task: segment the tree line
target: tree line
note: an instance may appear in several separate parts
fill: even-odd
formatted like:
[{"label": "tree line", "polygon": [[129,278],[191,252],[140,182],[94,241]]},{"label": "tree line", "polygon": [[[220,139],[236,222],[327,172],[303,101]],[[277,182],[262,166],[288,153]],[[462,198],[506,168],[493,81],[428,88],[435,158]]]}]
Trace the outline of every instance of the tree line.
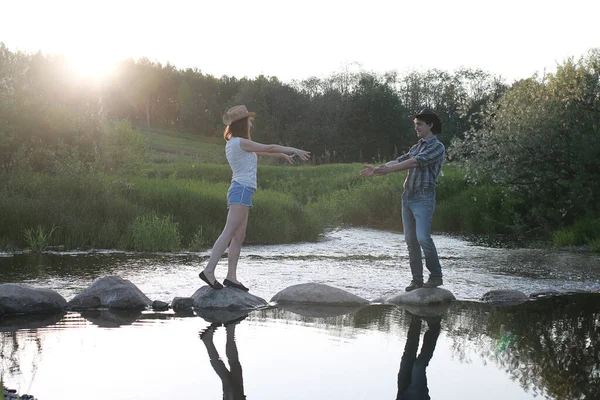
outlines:
[{"label": "tree line", "polygon": [[253,79],[224,76],[220,78],[204,74],[198,69],[179,70],[169,64],[163,65],[143,59],[122,61],[113,78],[108,81],[103,91],[103,105],[109,118],[125,118],[145,126],[155,125],[173,127],[202,135],[220,135],[223,129],[221,115],[229,106],[242,103],[259,114],[256,121],[256,140],[272,143],[286,143],[311,149],[318,162],[350,162],[389,158],[408,149],[414,141],[411,116],[424,107],[438,109],[445,126],[445,133],[442,139],[449,143],[452,137],[459,136],[471,126],[471,116],[478,113],[487,101],[497,98],[507,89],[499,78],[479,70],[464,69],[451,73],[439,70],[414,71],[402,76],[394,72],[383,74],[345,69],[326,78],[311,77],[307,79],[285,83],[274,77],[259,76]]},{"label": "tree line", "polygon": [[[92,124],[80,127],[82,135],[88,135],[97,128],[100,117],[110,120],[127,120],[142,129],[157,126],[182,130],[200,135],[219,136],[223,130],[221,116],[228,107],[242,103],[257,113],[255,134],[258,141],[273,143],[284,143],[311,149],[318,163],[369,161],[390,158],[407,150],[414,142],[415,137],[410,116],[426,107],[438,110],[444,123],[444,133],[440,138],[448,144],[453,137],[459,136],[471,126],[473,116],[480,112],[485,103],[500,96],[508,87],[498,78],[480,70],[462,69],[452,73],[439,70],[413,71],[403,75],[393,72],[382,74],[347,68],[326,78],[313,77],[298,81],[282,82],[276,77],[259,76],[255,78],[215,77],[195,68],[179,69],[169,63],[165,65],[145,59],[121,61],[113,73],[100,82],[76,79],[69,74],[68,62],[65,57],[11,52],[0,43],[0,101],[3,108],[12,105],[12,115],[7,115],[7,109],[1,116],[17,130],[22,140],[25,131],[35,136],[56,136],[47,125],[77,119],[79,124]],[[34,128],[32,119],[42,119]]]}]

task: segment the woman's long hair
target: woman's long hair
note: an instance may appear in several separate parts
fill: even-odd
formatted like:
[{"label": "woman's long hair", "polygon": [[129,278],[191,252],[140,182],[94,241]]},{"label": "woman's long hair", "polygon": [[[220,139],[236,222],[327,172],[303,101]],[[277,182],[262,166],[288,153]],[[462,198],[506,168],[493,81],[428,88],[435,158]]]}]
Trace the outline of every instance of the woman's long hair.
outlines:
[{"label": "woman's long hair", "polygon": [[232,123],[225,128],[224,134],[224,138],[227,142],[231,137],[239,137],[247,139],[250,139],[249,129],[249,117],[247,117],[236,121]]}]

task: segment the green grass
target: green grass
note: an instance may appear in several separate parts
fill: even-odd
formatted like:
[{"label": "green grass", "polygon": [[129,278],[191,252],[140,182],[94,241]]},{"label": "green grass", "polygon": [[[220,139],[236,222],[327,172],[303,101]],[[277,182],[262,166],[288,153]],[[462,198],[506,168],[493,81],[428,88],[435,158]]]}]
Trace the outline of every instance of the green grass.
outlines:
[{"label": "green grass", "polygon": [[[74,173],[57,175],[27,172],[0,174],[0,248],[63,246],[67,249],[82,248],[111,248],[172,251],[181,248],[198,250],[210,247],[223,229],[227,215],[226,194],[231,178],[231,171],[224,158],[224,141],[219,138],[203,138],[179,132],[154,129],[148,135],[149,144],[155,151],[153,158],[133,174]],[[358,176],[363,164],[295,165],[266,165],[260,161],[258,173],[258,189],[250,215],[246,242],[259,244],[291,242],[317,239],[327,227],[350,225],[395,229],[402,229],[401,196],[405,172],[371,179]],[[491,234],[509,234],[523,231],[527,225],[520,220],[528,208],[514,194],[490,183],[474,186],[466,181],[464,173],[458,166],[445,164],[437,191],[437,204],[432,227],[435,232],[447,232]],[[585,242],[594,248],[600,247],[599,220],[591,218],[580,223],[568,230],[556,232],[553,239],[558,246]]]},{"label": "green grass", "polygon": [[57,227],[53,225],[48,232],[43,227],[39,226],[36,228],[28,228],[24,230],[24,236],[27,243],[29,249],[35,252],[40,252],[44,250],[49,246],[50,240],[53,234]]},{"label": "green grass", "polygon": [[[82,176],[57,176],[29,172],[16,174],[3,174],[0,178],[0,244],[18,248],[33,247],[33,239],[44,238],[34,246],[63,245],[66,249],[81,248],[116,248],[146,250],[209,247],[222,231],[227,215],[226,194],[230,178],[228,173],[224,181],[220,182],[175,177],[113,176],[100,175]],[[289,194],[265,189],[256,194],[248,229],[247,243],[281,243],[316,239],[324,230],[322,221]],[[209,170],[224,170],[228,165],[209,166]],[[170,239],[180,235],[179,245]],[[50,235],[53,226],[57,227]],[[167,224],[166,219],[174,225]]]},{"label": "green grass", "polygon": [[[138,128],[145,135],[147,144],[150,149],[150,164],[168,164],[187,165],[210,164],[227,164],[225,153],[225,141],[222,136],[214,137],[201,136],[175,130],[156,128],[151,128],[149,132],[146,128]],[[284,161],[271,157],[261,157],[260,164],[265,165],[279,165],[284,164]]]},{"label": "green grass", "polygon": [[586,245],[596,252],[600,252],[600,218],[594,215],[589,215],[588,217],[576,221],[572,226],[558,230],[553,233],[553,243],[555,247],[569,246]]},{"label": "green grass", "polygon": [[181,247],[181,236],[178,229],[178,224],[173,222],[171,217],[167,215],[160,217],[154,214],[137,216],[132,225],[132,231],[133,249],[140,251],[178,251]]},{"label": "green grass", "polygon": [[214,164],[226,163],[225,153],[224,155],[225,142],[223,138],[215,138],[207,137],[171,130],[156,128],[152,128],[149,132],[144,129],[140,130],[145,134],[148,146],[153,152],[151,158],[152,163],[216,163]]}]

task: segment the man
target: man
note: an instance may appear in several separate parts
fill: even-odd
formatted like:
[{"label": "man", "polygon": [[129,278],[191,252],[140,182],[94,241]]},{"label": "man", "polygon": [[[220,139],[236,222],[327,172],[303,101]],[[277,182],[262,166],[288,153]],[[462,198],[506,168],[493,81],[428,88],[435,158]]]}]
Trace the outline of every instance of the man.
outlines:
[{"label": "man", "polygon": [[[404,185],[404,191],[402,195],[402,216],[405,239],[408,249],[412,281],[405,291],[410,291],[423,287],[432,288],[443,285],[442,272],[436,248],[430,234],[431,225],[435,204],[436,190],[435,186],[444,161],[445,147],[435,136],[441,132],[442,124],[440,119],[436,113],[428,109],[424,109],[414,117],[414,124],[417,135],[420,139],[408,152],[395,160],[379,166],[366,165],[359,175],[364,177],[379,176],[400,171],[409,170]],[[426,266],[430,274],[427,282],[423,283],[423,269],[421,248],[425,256]]]}]

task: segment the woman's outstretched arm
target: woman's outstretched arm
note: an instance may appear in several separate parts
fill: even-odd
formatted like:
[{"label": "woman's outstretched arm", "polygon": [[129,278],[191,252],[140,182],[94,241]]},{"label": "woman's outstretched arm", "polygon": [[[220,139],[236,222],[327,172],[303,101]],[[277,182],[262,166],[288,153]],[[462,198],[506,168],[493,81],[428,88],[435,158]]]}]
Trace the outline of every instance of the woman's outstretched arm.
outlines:
[{"label": "woman's outstretched arm", "polygon": [[296,155],[302,160],[308,160],[310,157],[310,152],[292,147],[283,146],[272,144],[267,145],[256,142],[246,139],[241,138],[240,143],[240,147],[245,151],[259,153],[291,153]]},{"label": "woman's outstretched arm", "polygon": [[294,154],[290,155],[283,153],[272,153],[260,152],[256,152],[254,153],[258,156],[267,156],[279,158],[283,159],[290,164],[293,164],[293,160]]}]

